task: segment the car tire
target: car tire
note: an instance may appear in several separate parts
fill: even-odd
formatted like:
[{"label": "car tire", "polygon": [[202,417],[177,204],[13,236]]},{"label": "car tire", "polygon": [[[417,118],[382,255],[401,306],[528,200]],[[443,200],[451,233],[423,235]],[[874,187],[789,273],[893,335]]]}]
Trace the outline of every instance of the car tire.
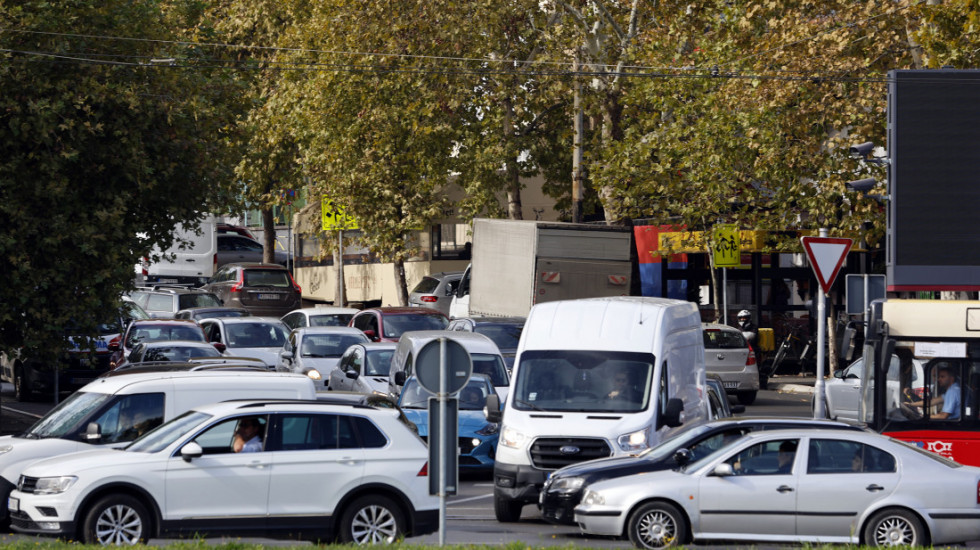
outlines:
[{"label": "car tire", "polygon": [[865,525],[862,538],[862,544],[868,546],[930,546],[929,537],[920,519],[915,514],[908,510],[899,508],[887,508],[876,513],[869,519]]},{"label": "car tire", "polygon": [[746,406],[751,405],[755,402],[757,395],[757,391],[749,391],[745,392],[737,392],[737,399],[739,403]]},{"label": "car tire", "polygon": [[656,550],[683,545],[687,539],[687,520],[681,511],[674,505],[664,502],[651,502],[641,506],[632,513],[627,522],[627,534],[629,539],[635,547],[650,550]]},{"label": "car tire", "polygon": [[497,521],[507,523],[519,522],[521,517],[522,510],[524,505],[521,501],[511,499],[495,492],[494,497],[494,510]]},{"label": "car tire", "polygon": [[113,494],[105,497],[97,501],[88,511],[84,520],[82,532],[82,541],[88,544],[103,545],[133,545],[146,542],[151,533],[151,517],[146,507],[137,499],[131,496],[123,494]]},{"label": "car tire", "polygon": [[348,506],[342,517],[340,527],[340,538],[343,543],[366,544],[390,544],[396,542],[405,535],[405,521],[402,511],[394,501],[384,496],[364,496],[355,500],[352,504]]}]

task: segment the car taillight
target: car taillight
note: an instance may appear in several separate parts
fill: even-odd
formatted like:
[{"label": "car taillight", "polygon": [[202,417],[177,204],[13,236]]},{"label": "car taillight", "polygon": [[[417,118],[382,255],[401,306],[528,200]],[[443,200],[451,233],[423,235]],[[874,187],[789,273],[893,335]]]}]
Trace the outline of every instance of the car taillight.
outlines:
[{"label": "car taillight", "polygon": [[426,462],[422,467],[420,471],[418,472],[417,477],[427,477],[428,475],[428,463]]},{"label": "car taillight", "polygon": [[142,274],[144,277],[148,276],[148,272],[149,258],[145,256],[142,260],[141,265],[141,270]]},{"label": "car taillight", "polygon": [[756,365],[756,356],[754,351],[750,346],[749,349],[747,358],[746,365],[747,366]]},{"label": "car taillight", "polygon": [[289,278],[292,285],[296,292],[300,294],[302,293],[302,289],[301,288],[295,281],[291,273],[288,273]]},{"label": "car taillight", "polygon": [[238,271],[238,277],[234,285],[230,288],[230,292],[241,292],[243,288],[244,283],[243,278],[244,278],[243,271]]},{"label": "car taillight", "polygon": [[980,504],[980,481],[978,481],[977,486],[977,504]]},{"label": "car taillight", "polygon": [[433,303],[437,302],[437,297],[432,295],[421,296],[420,301],[428,303]]}]

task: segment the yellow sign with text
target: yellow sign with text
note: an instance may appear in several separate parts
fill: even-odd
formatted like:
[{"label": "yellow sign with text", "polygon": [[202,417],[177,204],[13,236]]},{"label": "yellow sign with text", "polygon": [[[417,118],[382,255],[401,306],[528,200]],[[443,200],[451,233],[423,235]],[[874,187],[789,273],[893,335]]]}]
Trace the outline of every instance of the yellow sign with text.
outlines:
[{"label": "yellow sign with text", "polygon": [[321,198],[321,213],[322,231],[354,230],[359,228],[356,219],[347,215],[344,208],[333,203],[330,199]]}]

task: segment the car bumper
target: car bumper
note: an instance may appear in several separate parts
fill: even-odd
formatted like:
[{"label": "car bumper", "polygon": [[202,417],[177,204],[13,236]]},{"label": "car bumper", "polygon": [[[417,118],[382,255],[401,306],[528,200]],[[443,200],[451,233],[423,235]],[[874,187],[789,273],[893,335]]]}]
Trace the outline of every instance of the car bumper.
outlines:
[{"label": "car bumper", "polygon": [[576,525],[574,514],[574,509],[581,500],[583,492],[580,490],[573,493],[567,493],[541,492],[539,500],[539,506],[543,518],[550,523],[565,525]]},{"label": "car bumper", "polygon": [[515,465],[496,462],[494,466],[494,491],[503,494],[509,499],[521,501],[525,503],[536,503],[541,489],[547,476],[548,472],[544,470],[540,470],[528,465]]},{"label": "car bumper", "polygon": [[8,505],[14,502],[14,506],[9,508],[9,514],[12,530],[19,533],[56,537],[74,538],[77,533],[74,516],[69,503],[58,495],[42,496],[29,495],[27,500],[22,493],[15,491],[8,499]]},{"label": "car bumper", "polygon": [[624,521],[622,511],[605,507],[586,507],[580,506],[575,509],[574,517],[576,522],[583,533],[596,535],[617,536],[623,535],[624,527]]},{"label": "car bumper", "polygon": [[709,374],[715,374],[720,378],[727,393],[735,393],[743,391],[758,391],[760,388],[759,374],[757,369],[749,370],[748,369],[738,372],[713,372],[709,371]]}]

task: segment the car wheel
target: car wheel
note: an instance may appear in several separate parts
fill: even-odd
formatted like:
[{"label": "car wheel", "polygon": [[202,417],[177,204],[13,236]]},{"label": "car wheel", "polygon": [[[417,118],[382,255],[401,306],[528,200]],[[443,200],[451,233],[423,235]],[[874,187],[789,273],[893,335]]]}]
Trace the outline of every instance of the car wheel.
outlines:
[{"label": "car wheel", "polygon": [[641,506],[630,517],[627,523],[628,537],[635,547],[654,550],[677,546],[686,543],[687,522],[683,514],[673,505],[662,502],[653,502]]},{"label": "car wheel", "polygon": [[753,404],[756,399],[757,395],[757,391],[750,391],[746,392],[741,392],[737,393],[737,399],[740,404],[747,406]]},{"label": "car wheel", "polygon": [[367,544],[390,544],[395,542],[405,533],[404,520],[400,509],[395,502],[385,496],[365,496],[357,499],[349,506],[342,517],[340,537],[342,542],[346,543]]},{"label": "car wheel", "polygon": [[514,500],[502,495],[494,493],[494,508],[496,519],[500,522],[519,522],[524,504],[520,501]]},{"label": "car wheel", "polygon": [[930,546],[929,538],[920,519],[913,513],[904,509],[892,508],[880,511],[873,515],[865,525],[862,543],[868,546]]},{"label": "car wheel", "polygon": [[89,510],[84,520],[82,536],[83,541],[88,544],[111,545],[135,545],[149,539],[151,523],[150,516],[145,506],[137,499],[128,495],[118,494],[105,497],[95,503]]}]

